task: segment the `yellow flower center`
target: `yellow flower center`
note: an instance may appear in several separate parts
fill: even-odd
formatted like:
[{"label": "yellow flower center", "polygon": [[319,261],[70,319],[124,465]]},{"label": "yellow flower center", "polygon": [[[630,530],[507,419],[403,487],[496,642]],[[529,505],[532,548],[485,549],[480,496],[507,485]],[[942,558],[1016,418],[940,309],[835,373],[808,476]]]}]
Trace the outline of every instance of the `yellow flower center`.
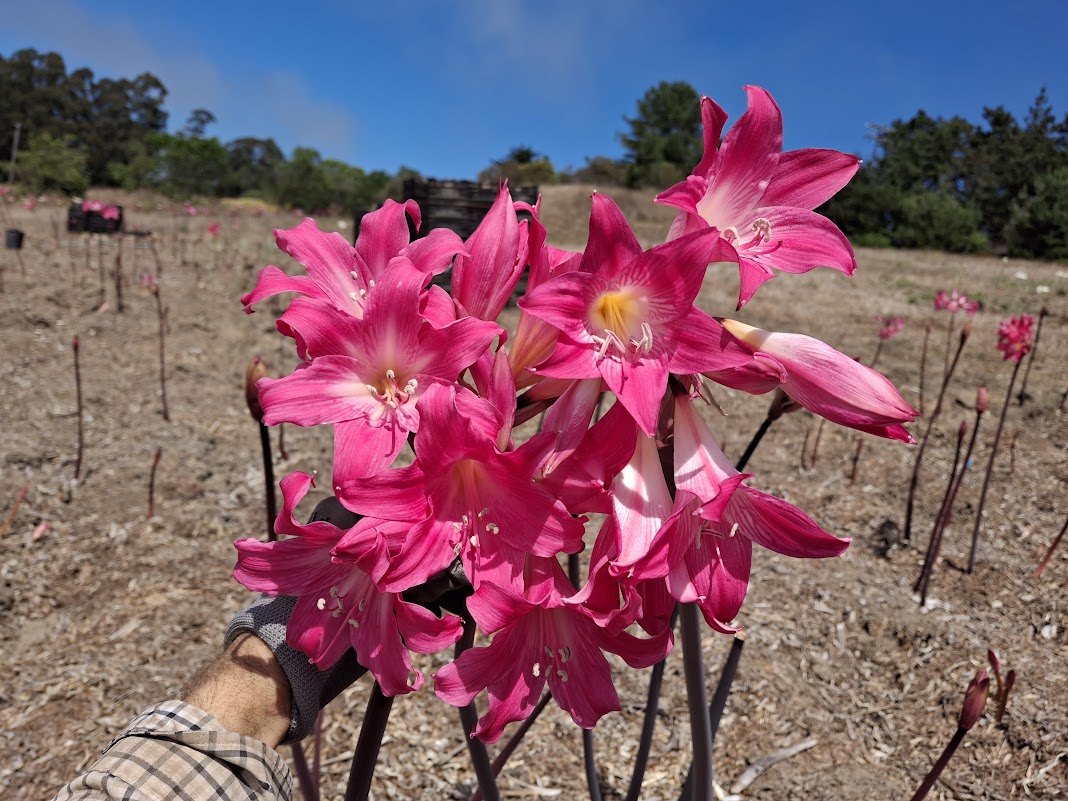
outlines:
[{"label": "yellow flower center", "polygon": [[593,334],[592,339],[600,345],[598,358],[604,358],[612,349],[625,356],[633,345],[635,356],[640,352],[648,353],[652,346],[652,331],[646,320],[646,300],[641,292],[631,287],[606,291],[596,298],[590,310],[590,322],[592,330],[602,332],[603,335]]}]

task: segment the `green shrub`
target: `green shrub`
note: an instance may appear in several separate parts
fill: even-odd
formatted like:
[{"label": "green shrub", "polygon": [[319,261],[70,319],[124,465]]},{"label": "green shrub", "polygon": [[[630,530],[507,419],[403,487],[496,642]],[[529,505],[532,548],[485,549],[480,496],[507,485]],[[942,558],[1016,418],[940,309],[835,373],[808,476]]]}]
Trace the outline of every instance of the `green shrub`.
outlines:
[{"label": "green shrub", "polygon": [[1013,205],[1006,237],[1011,255],[1030,258],[1042,258],[1056,260],[1068,260],[1068,167],[1063,167],[1035,180],[1035,195],[1015,201]]},{"label": "green shrub", "polygon": [[18,164],[17,172],[33,194],[49,191],[58,191],[68,195],[83,194],[89,185],[88,156],[84,148],[76,146],[72,138],[61,138],[44,132],[33,135],[29,149],[22,154]]},{"label": "green shrub", "polygon": [[989,239],[979,230],[980,214],[978,210],[964,205],[954,197],[941,191],[928,191],[908,194],[902,199],[899,216],[892,234],[892,241],[895,246],[902,247],[931,249],[962,253],[973,253],[989,249]]}]

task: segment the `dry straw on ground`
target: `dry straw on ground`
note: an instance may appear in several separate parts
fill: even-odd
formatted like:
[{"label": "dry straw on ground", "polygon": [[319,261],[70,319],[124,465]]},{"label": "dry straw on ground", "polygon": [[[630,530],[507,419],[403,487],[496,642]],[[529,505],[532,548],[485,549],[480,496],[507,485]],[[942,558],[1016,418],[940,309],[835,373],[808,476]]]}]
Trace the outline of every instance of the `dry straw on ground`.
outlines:
[{"label": "dry straw on ground", "polygon": [[[812,334],[865,361],[875,352],[876,314],[906,317],[907,329],[884,346],[879,365],[914,404],[923,323],[946,324],[930,306],[936,290],[957,287],[985,301],[923,470],[915,548],[895,547],[887,520],[901,522],[913,452],[905,446],[868,438],[853,483],[848,482],[858,434],[828,426],[815,466],[800,467],[801,445],[817,424],[806,412],[777,421],[750,465],[756,486],[789,499],[853,545],[840,560],[802,562],[756,553],[750,594],[740,616],[750,636],[715,749],[720,783],[728,787],[759,757],[814,736],[819,744],[763,773],[742,795],[756,799],[875,799],[908,797],[953,731],[963,689],[991,647],[1020,676],[1002,727],[985,720],[973,731],[931,797],[947,799],[1062,798],[1068,796],[1068,549],[1060,550],[1038,580],[1032,570],[1068,514],[1068,415],[1056,410],[1068,376],[1068,272],[1064,266],[911,252],[861,251],[854,279],[828,271],[775,278],[740,315],[761,327]],[[174,696],[191,672],[217,652],[225,622],[250,596],[232,578],[232,540],[264,529],[257,431],[243,406],[243,370],[251,354],[262,354],[274,375],[292,369],[293,351],[274,331],[271,307],[245,317],[237,300],[264,263],[289,261],[273,249],[270,227],[297,223],[291,216],[240,216],[224,259],[209,248],[206,230],[210,215],[192,218],[138,208],[127,198],[129,223],[154,232],[164,264],[163,293],[170,311],[168,349],[170,425],[159,417],[155,311],[152,297],[128,286],[125,313],[98,307],[97,246],[85,265],[82,238],[53,233],[64,212],[57,204],[12,210],[13,223],[27,232],[24,280],[10,252],[3,252],[0,340],[7,361],[0,385],[0,519],[26,484],[30,489],[0,545],[0,788],[5,798],[44,799],[85,766],[128,719],[152,702]],[[978,487],[974,473],[964,482],[925,610],[910,592],[947,475],[955,432],[983,380],[1000,399],[1006,374],[993,347],[997,320],[1044,305],[1051,309],[1029,385],[1030,402],[1009,410],[1008,427],[1016,435],[1014,473],[1005,457],[996,469],[976,575],[962,574]],[[374,788],[375,799],[466,799],[473,781],[454,712],[426,690],[396,702]],[[551,705],[514,758],[502,783],[505,798],[584,798],[577,729]],[[680,663],[672,654],[644,798],[675,798],[689,752]],[[607,798],[626,791],[647,676],[616,664],[624,711],[606,718],[595,734]],[[325,731],[325,798],[339,797],[369,686],[360,682],[329,710]],[[716,395],[729,417],[709,416],[727,454],[736,458],[764,415],[767,400],[722,390]],[[589,189],[558,187],[545,194],[544,215],[557,246],[582,247]],[[325,432],[287,428],[288,457],[275,471],[329,469],[330,442]],[[80,335],[86,411],[86,448],[82,479],[72,482],[76,422],[69,342]],[[672,213],[650,207],[647,196],[627,194],[622,202],[647,246],[663,235]],[[732,268],[710,268],[701,304],[715,314],[732,315],[738,279]],[[123,265],[129,276],[155,269],[144,242],[126,239]],[[154,518],[146,522],[147,474],[157,447],[164,449],[156,477]],[[722,661],[730,639],[706,635],[710,672]],[[983,437],[975,461],[982,465],[990,443]],[[429,672],[442,660],[430,657],[420,665]],[[114,239],[101,248],[113,264]]]}]

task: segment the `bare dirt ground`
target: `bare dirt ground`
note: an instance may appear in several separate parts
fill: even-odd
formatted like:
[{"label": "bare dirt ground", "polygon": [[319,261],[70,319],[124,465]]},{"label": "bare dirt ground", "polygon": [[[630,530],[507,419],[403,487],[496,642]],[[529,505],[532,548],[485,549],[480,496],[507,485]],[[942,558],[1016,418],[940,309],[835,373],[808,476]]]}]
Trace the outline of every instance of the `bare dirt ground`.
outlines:
[{"label": "bare dirt ground", "polygon": [[[756,552],[750,593],[740,616],[749,636],[716,745],[718,779],[727,789],[750,763],[771,752],[814,736],[818,745],[769,769],[742,794],[749,799],[898,799],[910,796],[954,730],[964,688],[992,647],[1019,677],[1002,726],[986,718],[974,729],[930,797],[942,799],[1067,798],[1068,789],[1068,545],[1063,545],[1039,580],[1034,567],[1068,516],[1068,419],[1062,396],[1068,387],[1068,267],[928,253],[863,250],[853,279],[828,270],[775,278],[739,316],[763,328],[811,334],[867,362],[874,356],[878,314],[905,317],[905,332],[886,342],[878,364],[915,406],[919,403],[918,363],[925,323],[933,325],[924,402],[930,412],[941,369],[948,315],[931,308],[935,291],[956,287],[984,301],[924,462],[913,546],[889,547],[880,529],[886,520],[901,524],[915,449],[866,436],[853,482],[849,480],[859,434],[827,425],[812,459],[818,421],[804,411],[776,422],[750,464],[754,485],[794,502],[853,546],[839,560],[802,562]],[[152,230],[163,266],[162,297],[169,314],[166,362],[171,423],[160,417],[156,304],[136,276],[157,269],[144,239],[123,243],[124,311],[119,314],[112,272],[118,240],[62,234],[63,206],[9,207],[7,224],[27,232],[20,264],[14,251],[1,251],[4,289],[0,293],[0,521],[25,485],[28,493],[0,542],[0,786],[5,799],[45,799],[85,766],[143,707],[176,695],[190,674],[218,651],[225,623],[251,596],[231,578],[234,539],[265,531],[257,431],[244,408],[244,365],[258,352],[276,376],[292,369],[290,343],[274,332],[271,304],[247,317],[237,301],[265,263],[290,264],[274,247],[270,228],[297,224],[293,216],[211,213],[189,217],[144,198],[98,194],[126,202],[128,228]],[[456,715],[427,689],[396,701],[373,790],[376,799],[465,799],[474,784]],[[506,798],[585,798],[579,730],[552,704],[511,761],[501,785]],[[963,573],[981,480],[1011,370],[994,347],[1000,318],[1049,308],[1023,407],[1012,404],[987,506],[977,572]],[[985,381],[992,402],[924,609],[911,591],[951,464],[958,424],[973,419],[974,390]],[[644,702],[646,674],[615,665],[624,712],[606,717],[596,731],[599,770],[607,799],[625,794]],[[680,660],[672,653],[644,799],[676,798],[690,752]],[[340,798],[369,686],[360,681],[330,708],[325,730],[324,798]],[[716,395],[729,417],[709,416],[725,451],[736,459],[765,414],[768,399],[722,390]],[[555,244],[579,249],[584,241],[589,190],[564,187],[546,192],[543,212]],[[286,426],[287,459],[276,456],[276,471],[329,469],[329,434]],[[701,305],[715,315],[732,315],[737,291],[736,270],[711,267]],[[647,246],[661,239],[671,215],[627,194],[623,203]],[[80,336],[85,418],[85,451],[81,477],[75,482],[76,414],[71,336]],[[705,639],[710,684],[715,682],[730,639],[709,633]],[[155,486],[155,517],[146,521],[148,477],[156,448],[163,448]],[[222,244],[210,244],[206,228],[220,220]],[[431,672],[445,657],[421,661]],[[97,260],[109,278],[101,291]]]}]

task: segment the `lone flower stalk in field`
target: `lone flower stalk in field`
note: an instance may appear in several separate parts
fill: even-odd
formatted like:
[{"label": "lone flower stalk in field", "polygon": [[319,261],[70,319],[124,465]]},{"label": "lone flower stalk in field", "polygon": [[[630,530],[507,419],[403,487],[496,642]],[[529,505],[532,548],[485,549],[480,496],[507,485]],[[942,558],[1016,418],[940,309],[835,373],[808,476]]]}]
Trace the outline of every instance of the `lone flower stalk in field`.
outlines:
[{"label": "lone flower stalk in field", "polygon": [[904,318],[895,318],[877,315],[876,319],[881,326],[878,332],[878,341],[875,353],[870,364],[871,367],[874,368],[881,354],[882,348],[886,340],[894,337],[903,330],[905,326],[905,322]]},{"label": "lone flower stalk in field", "polygon": [[[710,314],[695,304],[710,263],[729,261],[739,264],[742,306],[774,272],[801,273],[825,264],[850,275],[857,264],[845,236],[813,209],[837,192],[858,169],[855,157],[827,150],[781,151],[782,121],[778,106],[765,90],[748,86],[750,108],[719,143],[726,116],[709,98],[702,101],[706,152],[690,177],[658,198],[680,210],[665,243],[644,250],[617,206],[606,195],[593,196],[588,245],[580,255],[550,247],[537,207],[513,202],[505,182],[480,228],[465,241],[442,229],[412,241],[421,221],[417,204],[391,202],[364,217],[355,246],[307,221],[276,235],[279,247],[304,266],[304,276],[268,266],[242,301],[247,312],[269,295],[296,293],[276,327],[293,341],[300,364],[290,376],[257,382],[265,424],[333,425],[334,459],[331,489],[345,507],[363,517],[351,530],[295,522],[294,511],[312,478],[299,472],[282,479],[284,507],[275,528],[291,538],[276,543],[239,539],[236,577],[252,589],[298,596],[287,640],[325,670],[352,646],[389,698],[419,689],[424,677],[412,671],[408,652],[437,653],[477,625],[485,643],[460,642],[458,655],[433,675],[438,697],[465,708],[485,690],[489,701],[473,735],[494,743],[508,723],[532,715],[544,687],[583,729],[620,707],[606,652],[640,668],[663,660],[673,645],[673,609],[681,603],[687,672],[700,664],[699,615],[715,630],[732,633],[748,587],[752,544],[801,559],[836,556],[848,547],[797,508],[758,489],[756,478],[730,465],[701,415],[712,382],[756,395],[774,390],[834,422],[884,438],[912,441],[903,426],[917,414],[882,375],[809,336],[768,331]],[[405,594],[443,572],[461,573],[468,588],[460,619],[410,603]],[[496,320],[528,264],[531,274],[512,341]],[[566,557],[590,547],[589,574],[569,577]],[[543,431],[524,440],[515,426],[547,408]],[[453,263],[451,293],[430,282]],[[587,544],[584,525],[595,512],[605,520]],[[697,766],[697,793],[706,798],[711,774]],[[614,404],[596,421],[594,412],[604,392],[612,392]],[[415,460],[403,468],[395,463],[408,442]]]},{"label": "lone flower stalk in field", "polygon": [[1023,359],[1034,345],[1034,318],[1027,313],[1001,322],[999,326],[997,348],[1003,353],[1003,359],[1013,361],[1013,367],[1005,399],[1000,414],[978,503],[967,570],[969,574],[974,571],[983,516],[987,494],[1008,408],[1011,402],[1013,387]]}]

